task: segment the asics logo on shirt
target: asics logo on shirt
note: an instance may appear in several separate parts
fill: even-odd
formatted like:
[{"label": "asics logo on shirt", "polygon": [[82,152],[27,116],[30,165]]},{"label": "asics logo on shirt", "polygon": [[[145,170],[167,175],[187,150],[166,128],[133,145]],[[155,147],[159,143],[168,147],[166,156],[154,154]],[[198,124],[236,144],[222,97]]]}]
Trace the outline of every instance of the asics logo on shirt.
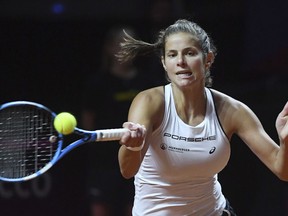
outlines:
[{"label": "asics logo on shirt", "polygon": [[209,141],[216,140],[216,135],[209,136],[205,137],[186,137],[174,134],[172,134],[165,132],[164,135],[164,137],[168,137],[174,140],[184,141],[189,142],[198,142]]},{"label": "asics logo on shirt", "polygon": [[215,146],[210,149],[209,154],[213,154],[215,152],[216,148]]}]

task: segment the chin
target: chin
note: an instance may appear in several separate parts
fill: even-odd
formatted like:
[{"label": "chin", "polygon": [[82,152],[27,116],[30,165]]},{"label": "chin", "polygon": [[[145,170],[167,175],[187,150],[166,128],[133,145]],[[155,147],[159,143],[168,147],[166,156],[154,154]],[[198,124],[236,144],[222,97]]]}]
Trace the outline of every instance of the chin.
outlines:
[{"label": "chin", "polygon": [[184,87],[188,87],[192,85],[194,85],[198,82],[197,81],[194,77],[189,78],[191,79],[183,79],[178,82],[178,85]]}]

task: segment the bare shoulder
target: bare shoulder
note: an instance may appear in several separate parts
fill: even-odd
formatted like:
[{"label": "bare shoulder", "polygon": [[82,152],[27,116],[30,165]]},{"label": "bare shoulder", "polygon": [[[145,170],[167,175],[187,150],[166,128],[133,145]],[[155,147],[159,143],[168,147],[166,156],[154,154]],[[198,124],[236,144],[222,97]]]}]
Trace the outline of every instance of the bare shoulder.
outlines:
[{"label": "bare shoulder", "polygon": [[240,101],[226,94],[216,90],[212,89],[210,89],[213,95],[216,108],[219,119],[227,135],[231,137],[233,133],[235,133],[238,129],[239,124],[242,124],[244,117],[246,117],[252,114],[253,115],[251,110],[250,109],[250,108]]},{"label": "bare shoulder", "polygon": [[250,109],[244,103],[222,92],[218,91],[214,89],[210,89],[213,95],[215,104],[216,104],[217,111],[222,111],[223,108],[225,112],[226,111],[228,111],[224,109],[226,108],[230,108],[229,109],[234,112],[238,110],[239,111],[243,109]]},{"label": "bare shoulder", "polygon": [[129,115],[129,119],[132,121],[138,122],[142,122],[142,124],[153,125],[152,127],[155,128],[161,123],[164,111],[165,100],[164,93],[164,87],[162,86],[158,86],[160,87],[156,87],[145,90],[139,93],[134,99],[130,108]]},{"label": "bare shoulder", "polygon": [[142,101],[146,103],[152,103],[154,105],[158,104],[162,104],[164,101],[164,88],[163,86],[159,86],[157,87],[151,88],[143,91],[138,94],[135,99],[138,100]]},{"label": "bare shoulder", "polygon": [[136,105],[137,107],[141,107],[142,112],[145,112],[151,116],[149,117],[156,117],[153,115],[156,115],[164,109],[165,99],[164,94],[164,90],[163,86],[158,86],[160,87],[156,87],[149,89],[145,90],[139,93],[135,98],[132,104],[132,106]]}]

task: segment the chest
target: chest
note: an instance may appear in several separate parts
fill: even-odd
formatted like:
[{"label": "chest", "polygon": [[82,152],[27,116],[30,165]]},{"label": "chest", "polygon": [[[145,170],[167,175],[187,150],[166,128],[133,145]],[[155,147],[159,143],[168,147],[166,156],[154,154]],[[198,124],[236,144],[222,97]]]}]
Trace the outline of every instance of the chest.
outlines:
[{"label": "chest", "polygon": [[160,176],[164,178],[168,181],[180,181],[203,177],[210,177],[220,172],[226,165],[230,157],[230,145],[227,139],[217,124],[204,121],[201,127],[194,128],[189,126],[185,127],[173,124],[169,124],[160,131],[158,133],[149,148],[144,161],[152,167],[154,166]]}]

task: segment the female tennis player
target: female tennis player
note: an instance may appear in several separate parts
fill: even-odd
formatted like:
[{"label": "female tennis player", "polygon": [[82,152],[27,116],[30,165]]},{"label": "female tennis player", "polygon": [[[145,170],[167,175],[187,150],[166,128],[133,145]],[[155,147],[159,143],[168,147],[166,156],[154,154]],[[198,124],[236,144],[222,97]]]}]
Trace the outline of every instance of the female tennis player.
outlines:
[{"label": "female tennis player", "polygon": [[217,175],[227,164],[230,156],[230,140],[234,134],[240,137],[257,157],[277,176],[282,180],[288,181],[288,127],[288,102],[277,118],[276,127],[279,138],[279,144],[275,143],[264,130],[259,120],[250,108],[241,102],[229,96],[211,88],[210,68],[214,61],[216,53],[216,49],[207,33],[196,23],[186,20],[179,20],[159,33],[157,41],[152,44],[137,40],[126,34],[126,42],[122,44],[122,49],[118,56],[121,61],[131,61],[135,56],[160,51],[161,60],[169,81],[167,85],[148,89],[138,94],[132,103],[129,111],[128,120],[123,126],[130,129],[120,140],[119,161],[121,173],[126,179],[135,177],[135,196],[133,210],[133,216],[186,215],[209,216],[222,215],[236,215],[222,191]]}]

